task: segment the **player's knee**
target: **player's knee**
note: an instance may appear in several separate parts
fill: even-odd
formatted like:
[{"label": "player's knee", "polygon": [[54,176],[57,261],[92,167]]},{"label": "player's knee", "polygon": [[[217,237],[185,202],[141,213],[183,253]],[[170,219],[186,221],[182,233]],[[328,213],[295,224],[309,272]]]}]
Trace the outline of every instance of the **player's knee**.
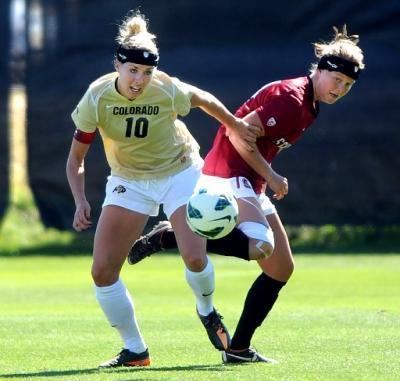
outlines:
[{"label": "player's knee", "polygon": [[255,245],[255,246],[258,251],[258,253],[256,253],[257,258],[255,259],[261,259],[269,257],[273,252],[274,248],[273,244],[272,244],[269,242],[262,241],[258,241]]},{"label": "player's knee", "polygon": [[119,274],[114,271],[111,271],[111,270],[99,265],[94,264],[92,267],[91,272],[92,278],[96,286],[103,287],[108,286],[114,283],[118,280]]},{"label": "player's knee", "polygon": [[260,223],[252,222],[243,222],[237,227],[250,239],[249,252],[249,259],[262,259],[268,257],[273,253],[274,247],[274,238],[272,230],[267,226]]},{"label": "player's knee", "polygon": [[191,271],[199,272],[203,270],[207,263],[206,254],[202,255],[192,252],[180,252],[186,267]]},{"label": "player's knee", "polygon": [[95,268],[92,268],[91,274],[94,282],[97,286],[103,286],[107,285],[107,278],[104,273]]},{"label": "player's knee", "polygon": [[295,267],[295,262],[293,256],[289,252],[288,255],[281,256],[279,262],[279,266],[281,270],[281,272],[285,274],[285,278],[288,280],[290,278],[294,271]]},{"label": "player's knee", "polygon": [[293,257],[291,257],[287,260],[286,265],[286,270],[288,275],[288,279],[290,278],[294,271],[295,267],[295,263]]}]

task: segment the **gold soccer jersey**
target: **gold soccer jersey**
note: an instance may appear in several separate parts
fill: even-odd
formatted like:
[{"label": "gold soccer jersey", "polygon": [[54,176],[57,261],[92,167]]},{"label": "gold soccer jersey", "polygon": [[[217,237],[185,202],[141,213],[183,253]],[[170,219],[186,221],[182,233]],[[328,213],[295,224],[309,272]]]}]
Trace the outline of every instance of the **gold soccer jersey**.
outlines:
[{"label": "gold soccer jersey", "polygon": [[71,115],[76,127],[80,130],[86,132],[93,132],[98,128],[102,138],[106,155],[112,174],[131,180],[161,178],[178,172],[186,168],[199,158],[199,147],[183,122],[177,119],[178,115],[183,116],[189,113],[191,105],[190,100],[192,95],[188,86],[160,71],[155,70],[152,79],[141,95],[133,100],[129,100],[116,91],[115,82],[118,75],[116,72],[104,75],[92,83]]}]

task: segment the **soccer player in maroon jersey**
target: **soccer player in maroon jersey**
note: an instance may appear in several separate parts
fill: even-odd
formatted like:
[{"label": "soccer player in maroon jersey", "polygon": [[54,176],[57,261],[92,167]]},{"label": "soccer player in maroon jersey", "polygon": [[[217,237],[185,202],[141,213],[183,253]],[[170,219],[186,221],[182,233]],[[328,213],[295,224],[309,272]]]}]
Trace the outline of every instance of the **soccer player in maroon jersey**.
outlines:
[{"label": "soccer player in maroon jersey", "polygon": [[[237,227],[229,235],[218,240],[207,240],[207,251],[219,254],[238,257],[247,260],[256,259],[262,271],[249,289],[242,312],[229,348],[221,353],[224,363],[257,362],[275,362],[258,353],[250,347],[251,340],[256,330],[262,323],[278,298],[279,292],[289,279],[294,269],[294,261],[286,232],[274,206],[264,192],[267,186],[274,192],[273,198],[280,201],[288,192],[288,180],[274,171],[270,164],[278,153],[294,144],[312,124],[318,115],[320,102],[332,105],[348,93],[364,68],[363,53],[358,46],[358,36],[348,36],[346,26],[339,30],[334,27],[335,35],[331,41],[314,43],[314,49],[318,62],[312,65],[309,75],[303,77],[278,81],[267,84],[258,91],[237,110],[236,115],[251,124],[262,128],[262,135],[257,140],[257,149],[252,152],[244,150],[236,141],[236,137],[228,136],[224,126],[220,127],[211,149],[205,159],[201,181],[213,183],[224,181],[229,182],[239,205],[239,221]],[[129,254],[128,259],[130,263],[135,263],[157,251],[176,247],[173,232],[168,223],[162,222],[148,234],[136,242]],[[253,239],[260,240],[259,252],[252,250]],[[257,211],[261,211],[268,223],[263,223],[257,215]],[[273,247],[272,255],[263,244],[270,242]],[[273,233],[273,241],[268,239],[269,226]]]}]

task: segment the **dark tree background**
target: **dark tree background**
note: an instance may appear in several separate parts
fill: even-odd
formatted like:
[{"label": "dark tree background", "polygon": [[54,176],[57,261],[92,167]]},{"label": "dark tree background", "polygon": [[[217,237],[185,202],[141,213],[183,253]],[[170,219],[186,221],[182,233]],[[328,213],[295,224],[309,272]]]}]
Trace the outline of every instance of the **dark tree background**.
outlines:
[{"label": "dark tree background", "polygon": [[[289,178],[290,194],[276,206],[287,224],[400,224],[400,218],[400,164],[398,152],[400,110],[399,93],[400,83],[400,1],[353,0],[336,2],[310,0],[302,2],[287,0],[272,3],[261,1],[246,2],[231,0],[228,7],[225,1],[138,1],[43,0],[44,48],[29,50],[27,81],[29,100],[28,118],[29,166],[30,182],[45,225],[64,229],[70,226],[74,209],[65,174],[65,163],[74,129],[70,114],[92,80],[113,69],[112,63],[118,24],[128,10],[139,6],[150,20],[150,30],[157,35],[161,55],[160,69],[214,93],[233,111],[264,84],[274,80],[305,75],[314,59],[311,42],[332,37],[332,25],[348,24],[349,33],[361,35],[360,45],[365,51],[366,70],[347,97],[334,106],[322,105],[320,115],[314,125],[296,145],[274,160],[274,169]],[[99,139],[91,148],[87,161],[87,191],[96,219],[104,196],[104,188],[108,169]],[[202,146],[202,153],[206,154],[218,126],[216,122],[194,110],[185,121]],[[4,115],[0,112],[2,127],[0,139],[2,197],[7,149],[3,147]],[[7,25],[1,22],[0,44],[7,44]],[[1,57],[2,72],[6,61]],[[0,92],[4,88],[2,75]]]}]

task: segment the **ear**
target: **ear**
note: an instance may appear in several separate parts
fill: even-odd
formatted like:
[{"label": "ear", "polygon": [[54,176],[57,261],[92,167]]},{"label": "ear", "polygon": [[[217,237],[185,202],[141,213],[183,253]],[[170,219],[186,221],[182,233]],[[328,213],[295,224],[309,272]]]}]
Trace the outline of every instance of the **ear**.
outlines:
[{"label": "ear", "polygon": [[119,71],[120,63],[117,59],[114,59],[113,61],[114,67],[117,72]]},{"label": "ear", "polygon": [[322,74],[322,69],[317,68],[316,71],[316,77],[319,78]]}]

